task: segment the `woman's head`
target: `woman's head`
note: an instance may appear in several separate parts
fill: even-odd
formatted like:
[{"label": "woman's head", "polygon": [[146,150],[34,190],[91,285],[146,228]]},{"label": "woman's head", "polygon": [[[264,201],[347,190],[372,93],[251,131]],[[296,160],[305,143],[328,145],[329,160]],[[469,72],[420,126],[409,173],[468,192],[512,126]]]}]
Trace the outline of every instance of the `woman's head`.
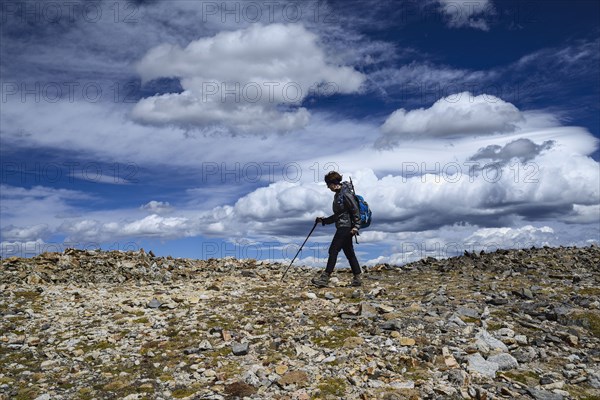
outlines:
[{"label": "woman's head", "polygon": [[331,171],[325,175],[325,181],[327,185],[328,188],[333,191],[337,190],[341,187],[342,177],[337,171]]}]

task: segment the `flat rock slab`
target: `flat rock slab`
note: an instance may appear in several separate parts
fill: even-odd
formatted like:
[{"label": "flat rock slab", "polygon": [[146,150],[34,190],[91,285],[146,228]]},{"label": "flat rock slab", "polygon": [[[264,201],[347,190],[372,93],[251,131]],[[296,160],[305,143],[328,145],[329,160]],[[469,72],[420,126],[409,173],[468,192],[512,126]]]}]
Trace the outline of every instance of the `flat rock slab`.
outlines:
[{"label": "flat rock slab", "polygon": [[562,395],[554,393],[549,391],[534,389],[530,388],[531,389],[528,389],[529,394],[535,398],[533,399],[540,400],[563,400],[564,398]]},{"label": "flat rock slab", "polygon": [[496,374],[498,370],[498,364],[485,360],[481,354],[475,353],[467,357],[468,361],[468,370],[471,372],[475,372],[487,377],[491,378],[495,378]]},{"label": "flat rock slab", "polygon": [[503,352],[508,352],[508,348],[503,342],[498,339],[494,337],[486,331],[483,330],[476,334],[476,339],[484,343],[491,349],[499,350]]},{"label": "flat rock slab", "polygon": [[393,319],[383,323],[381,326],[382,329],[387,330],[395,330],[399,331],[401,330],[403,326],[402,322],[398,319]]},{"label": "flat rock slab", "polygon": [[517,360],[514,357],[507,353],[503,353],[494,355],[488,357],[487,361],[493,363],[497,364],[499,370],[508,370],[518,368],[519,364]]},{"label": "flat rock slab", "polygon": [[457,314],[461,316],[477,319],[480,318],[480,312],[471,308],[463,307],[458,307],[456,311]]},{"label": "flat rock slab", "polygon": [[360,304],[360,316],[366,318],[374,318],[378,316],[378,312],[376,308],[372,304],[364,302]]}]

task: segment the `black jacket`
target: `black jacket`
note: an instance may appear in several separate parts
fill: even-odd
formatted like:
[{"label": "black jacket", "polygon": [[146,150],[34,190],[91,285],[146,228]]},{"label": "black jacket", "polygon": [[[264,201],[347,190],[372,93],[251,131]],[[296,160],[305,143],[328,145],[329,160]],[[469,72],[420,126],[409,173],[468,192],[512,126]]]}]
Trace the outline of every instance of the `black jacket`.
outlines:
[{"label": "black jacket", "polygon": [[342,182],[342,189],[335,194],[332,207],[334,214],[322,220],[322,225],[330,224],[335,222],[336,228],[360,228],[360,218],[359,207],[354,195],[352,188],[349,182]]}]

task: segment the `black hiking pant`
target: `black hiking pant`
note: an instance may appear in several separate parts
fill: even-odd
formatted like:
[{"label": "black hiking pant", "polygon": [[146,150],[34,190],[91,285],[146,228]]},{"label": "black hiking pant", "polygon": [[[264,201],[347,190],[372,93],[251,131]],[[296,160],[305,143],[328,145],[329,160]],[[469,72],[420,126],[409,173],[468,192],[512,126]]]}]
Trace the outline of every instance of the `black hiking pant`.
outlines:
[{"label": "black hiking pant", "polygon": [[336,264],[338,255],[342,249],[351,267],[353,274],[360,274],[361,272],[360,266],[354,251],[352,239],[351,228],[340,227],[336,231],[329,248],[329,256],[325,272],[331,274],[333,271]]}]

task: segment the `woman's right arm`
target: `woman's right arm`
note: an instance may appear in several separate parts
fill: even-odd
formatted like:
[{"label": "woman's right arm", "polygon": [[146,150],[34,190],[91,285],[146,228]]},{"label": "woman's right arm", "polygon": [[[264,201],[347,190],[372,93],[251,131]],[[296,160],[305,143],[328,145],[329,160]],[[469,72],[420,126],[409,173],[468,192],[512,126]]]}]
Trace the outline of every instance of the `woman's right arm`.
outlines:
[{"label": "woman's right arm", "polygon": [[321,218],[321,221],[322,225],[326,225],[334,223],[336,220],[337,215],[335,214],[332,215],[328,217]]}]

